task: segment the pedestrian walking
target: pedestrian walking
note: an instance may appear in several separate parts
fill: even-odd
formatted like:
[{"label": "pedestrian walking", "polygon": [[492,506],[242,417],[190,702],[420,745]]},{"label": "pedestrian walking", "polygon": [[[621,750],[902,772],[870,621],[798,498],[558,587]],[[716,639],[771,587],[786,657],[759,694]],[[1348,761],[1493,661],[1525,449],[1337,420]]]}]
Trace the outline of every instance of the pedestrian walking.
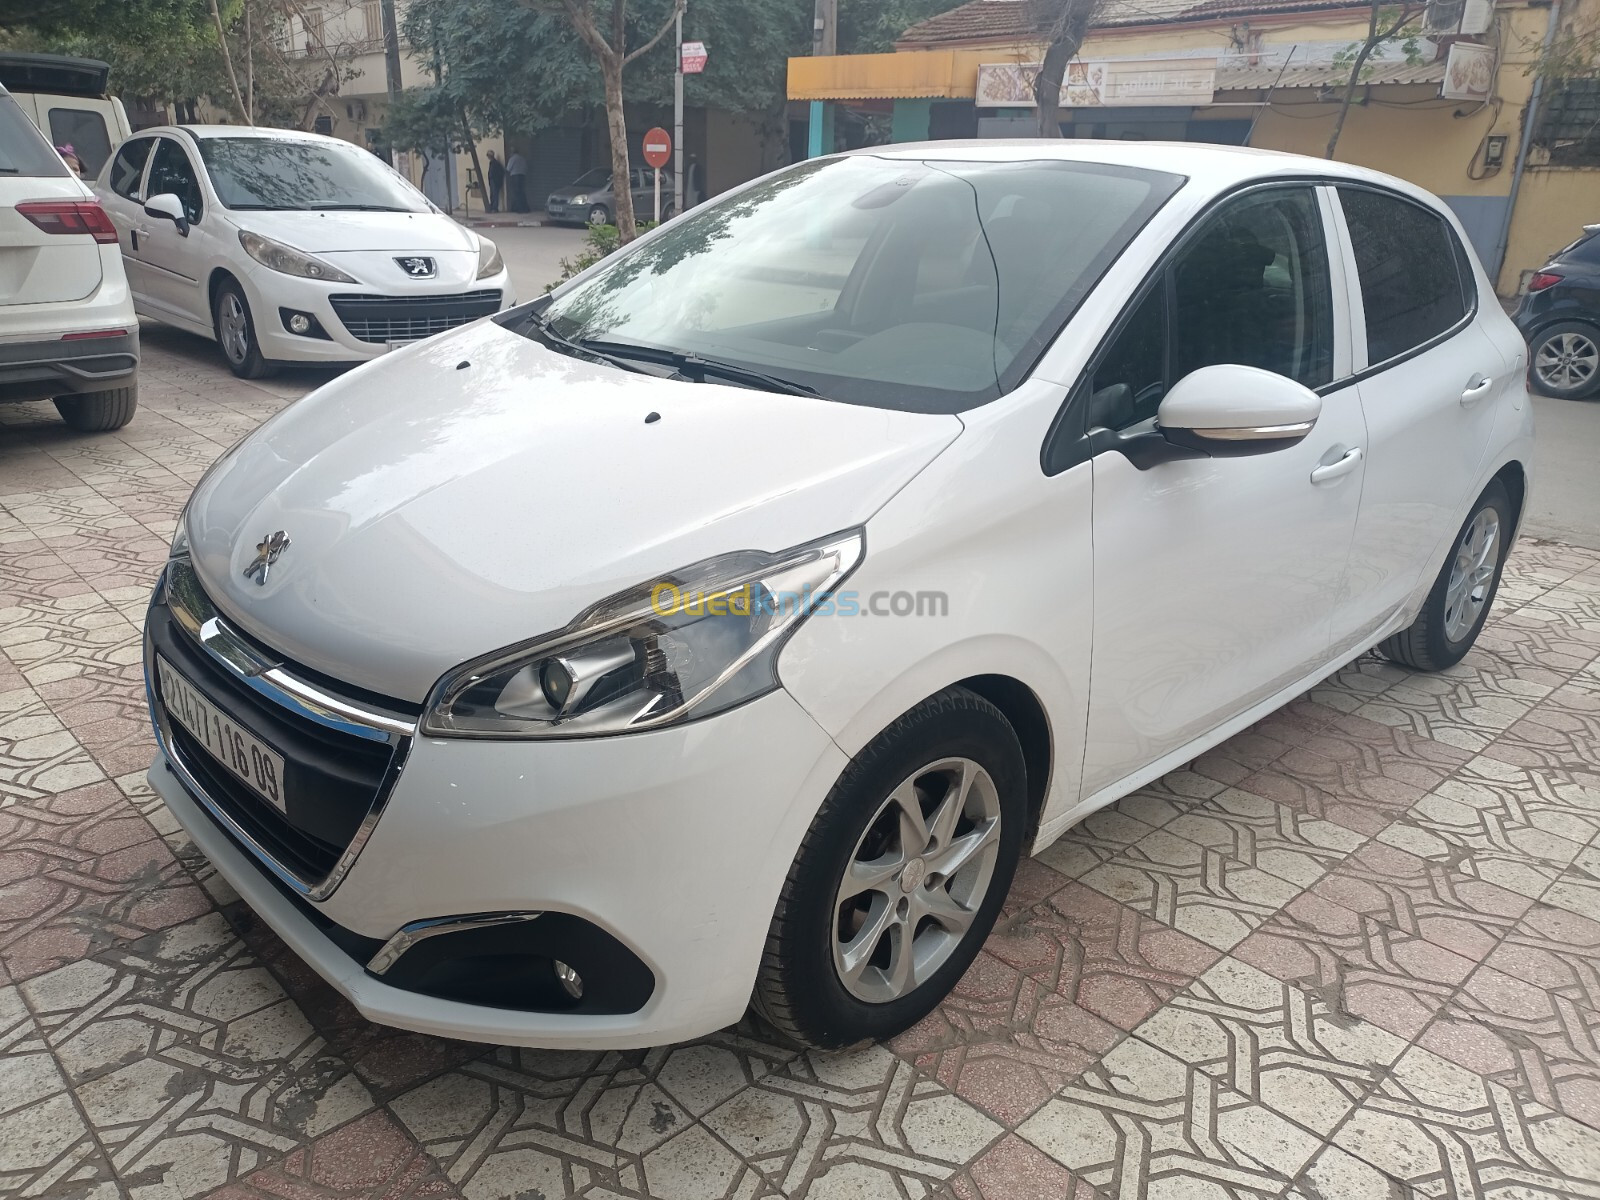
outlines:
[{"label": "pedestrian walking", "polygon": [[510,211],[522,213],[530,211],[526,187],[527,173],[526,160],[519,150],[509,157],[506,166],[508,188],[507,197],[507,206]]},{"label": "pedestrian walking", "polygon": [[491,149],[488,153],[488,188],[487,211],[492,214],[500,211],[501,198],[504,192],[507,172],[505,166],[497,156],[495,151]]}]

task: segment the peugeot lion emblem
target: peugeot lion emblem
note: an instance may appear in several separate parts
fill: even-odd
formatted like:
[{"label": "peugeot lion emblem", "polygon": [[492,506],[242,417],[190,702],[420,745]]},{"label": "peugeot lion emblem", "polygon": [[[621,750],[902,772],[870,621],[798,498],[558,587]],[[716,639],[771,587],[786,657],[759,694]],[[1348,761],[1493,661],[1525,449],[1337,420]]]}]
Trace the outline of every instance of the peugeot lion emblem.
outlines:
[{"label": "peugeot lion emblem", "polygon": [[402,256],[393,259],[409,277],[418,279],[431,278],[435,275],[436,268],[434,258],[422,256]]},{"label": "peugeot lion emblem", "polygon": [[291,542],[285,531],[279,530],[268,535],[256,545],[256,556],[242,573],[246,579],[254,579],[258,586],[264,586],[267,581],[270,567],[278,561]]}]

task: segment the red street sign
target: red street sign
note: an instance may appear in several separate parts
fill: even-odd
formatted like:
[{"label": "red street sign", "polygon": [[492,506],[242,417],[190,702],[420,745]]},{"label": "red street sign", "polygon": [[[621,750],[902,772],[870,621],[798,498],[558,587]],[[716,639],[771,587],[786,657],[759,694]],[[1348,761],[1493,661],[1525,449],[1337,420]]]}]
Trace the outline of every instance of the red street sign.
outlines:
[{"label": "red street sign", "polygon": [[703,72],[707,63],[708,53],[706,46],[703,42],[683,42],[682,47],[682,60],[681,69],[684,74],[693,74]]},{"label": "red street sign", "polygon": [[649,166],[658,170],[666,166],[671,157],[672,147],[670,135],[663,129],[656,127],[645,133],[643,140],[643,157]]}]

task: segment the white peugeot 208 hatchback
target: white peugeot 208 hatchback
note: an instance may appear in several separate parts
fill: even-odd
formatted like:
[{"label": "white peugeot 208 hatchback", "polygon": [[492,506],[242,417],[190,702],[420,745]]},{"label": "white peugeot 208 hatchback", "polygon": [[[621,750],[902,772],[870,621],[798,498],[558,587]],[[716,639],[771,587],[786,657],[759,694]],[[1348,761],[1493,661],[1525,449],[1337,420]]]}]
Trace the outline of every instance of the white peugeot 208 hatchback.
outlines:
[{"label": "white peugeot 208 hatchback", "polygon": [[1254,722],[1371,647],[1420,671],[1456,663],[1481,630],[1528,496],[1532,431],[1521,342],[1447,208],[1415,186],[1345,165],[1220,147],[1025,141],[886,147],[798,164],[676,218],[543,299],[366,365],[294,404],[226,454],[195,489],[149,612],[145,664],[159,747],[150,780],[216,866],[286,941],[371,1019],[450,1036],[548,1046],[638,1046],[687,1038],[735,1021],[750,1004],[797,1042],[831,1047],[895,1033],[930,1011],[976,955],[1019,864],[1080,819]]},{"label": "white peugeot 208 hatchback", "polygon": [[232,126],[173,126],[145,130],[124,142],[102,170],[95,191],[115,224],[138,313],[217,340],[233,373],[251,379],[269,374],[278,363],[348,363],[368,360],[399,346],[467,323],[515,304],[509,276],[496,246],[441,211],[396,171],[364,149],[338,139],[298,131]]}]

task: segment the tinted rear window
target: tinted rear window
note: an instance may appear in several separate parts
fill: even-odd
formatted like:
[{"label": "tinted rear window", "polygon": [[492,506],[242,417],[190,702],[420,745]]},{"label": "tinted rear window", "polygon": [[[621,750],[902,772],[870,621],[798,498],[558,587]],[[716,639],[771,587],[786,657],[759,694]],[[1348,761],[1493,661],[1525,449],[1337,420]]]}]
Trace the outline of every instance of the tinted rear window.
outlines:
[{"label": "tinted rear window", "polygon": [[1576,242],[1559,256],[1567,260],[1591,264],[1600,264],[1600,233],[1587,235]]},{"label": "tinted rear window", "polygon": [[111,144],[104,118],[96,111],[72,108],[50,108],[48,115],[51,139],[55,146],[71,146],[82,163],[89,178],[97,177],[110,154]]},{"label": "tinted rear window", "polygon": [[0,176],[59,177],[69,173],[64,163],[11,96],[0,94]]},{"label": "tinted rear window", "polygon": [[1465,255],[1443,217],[1420,205],[1395,195],[1353,188],[1338,189],[1354,249],[1364,305],[1369,364],[1379,364],[1426,343],[1460,321],[1468,310],[1470,294],[1463,273]]}]

